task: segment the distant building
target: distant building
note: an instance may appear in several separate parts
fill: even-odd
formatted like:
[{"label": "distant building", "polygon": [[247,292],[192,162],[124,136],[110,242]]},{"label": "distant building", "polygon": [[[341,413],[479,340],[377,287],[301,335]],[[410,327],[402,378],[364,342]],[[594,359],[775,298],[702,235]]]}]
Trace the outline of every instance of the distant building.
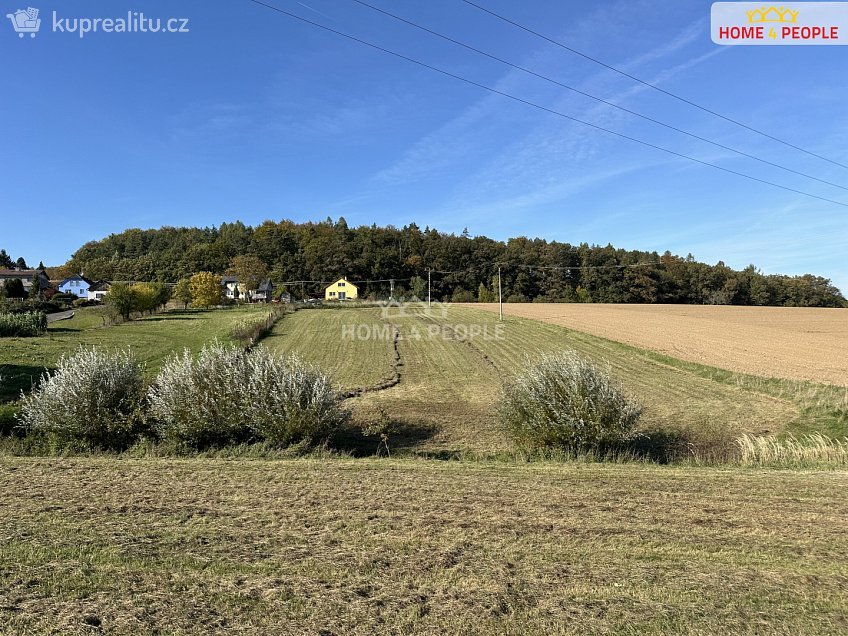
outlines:
[{"label": "distant building", "polygon": [[225,297],[230,300],[234,300],[241,297],[241,292],[239,288],[238,278],[234,276],[224,276],[222,279],[222,285],[224,288]]},{"label": "distant building", "polygon": [[88,298],[90,287],[95,283],[87,278],[82,273],[65,279],[59,284],[58,288],[61,293],[66,293],[75,295],[80,298]]},{"label": "distant building", "polygon": [[102,302],[111,287],[111,283],[102,279],[91,285],[88,290],[88,299]]},{"label": "distant building", "polygon": [[270,302],[272,298],[274,286],[270,279],[266,279],[261,282],[257,289],[248,289],[246,284],[239,282],[238,276],[222,276],[222,285],[224,288],[224,294],[227,299],[255,302]]},{"label": "distant building", "polygon": [[20,279],[26,292],[29,293],[32,285],[33,277],[37,275],[39,279],[41,289],[45,290],[51,287],[50,279],[43,270],[27,269],[0,269],[0,286],[4,286],[7,280]]},{"label": "distant building", "polygon": [[358,296],[358,290],[357,286],[347,281],[347,279],[343,277],[330,285],[325,290],[325,300],[355,300]]},{"label": "distant building", "polygon": [[266,279],[261,282],[256,290],[251,292],[250,297],[252,301],[263,302],[271,302],[273,294],[274,286],[270,279]]}]

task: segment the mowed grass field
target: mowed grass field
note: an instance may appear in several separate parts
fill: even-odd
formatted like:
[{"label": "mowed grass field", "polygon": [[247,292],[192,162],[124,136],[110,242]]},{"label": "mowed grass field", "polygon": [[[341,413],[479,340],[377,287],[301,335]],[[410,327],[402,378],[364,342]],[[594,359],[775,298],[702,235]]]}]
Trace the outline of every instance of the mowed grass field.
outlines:
[{"label": "mowed grass field", "polygon": [[[535,319],[659,352],[681,359],[760,376],[802,380],[848,386],[848,310],[823,308],[674,305],[529,303],[504,305],[507,315]],[[496,303],[473,306],[494,313],[499,312]]]},{"label": "mowed grass field", "polygon": [[126,459],[88,457],[56,459],[0,458],[0,632],[7,634],[312,634],[316,635],[433,634],[844,634],[848,629],[848,515],[848,474],[639,465],[552,463],[523,464],[332,458],[285,461]]},{"label": "mowed grass field", "polygon": [[78,309],[72,319],[51,323],[45,336],[36,338],[0,338],[0,374],[4,379],[0,386],[0,404],[19,398],[21,390],[28,390],[44,371],[51,370],[63,354],[72,354],[79,346],[91,346],[131,349],[139,359],[145,362],[150,373],[155,373],[168,356],[185,348],[198,351],[211,340],[229,341],[230,328],[237,322],[261,310],[254,307],[221,310],[175,310],[104,328],[103,311],[100,307]]},{"label": "mowed grass field", "polygon": [[[663,354],[530,319],[512,317],[500,324],[496,316],[476,308],[451,306],[444,315],[441,309],[428,313],[420,308],[386,315],[378,308],[301,311],[280,321],[265,344],[279,351],[296,353],[332,372],[346,389],[369,387],[397,371],[401,382],[388,389],[366,393],[351,401],[363,421],[382,411],[398,423],[397,445],[423,453],[496,452],[510,448],[497,423],[497,401],[504,381],[539,354],[573,348],[602,366],[606,365],[625,390],[645,406],[641,427],[648,434],[680,436],[706,453],[723,449],[742,433],[771,434],[819,431],[843,436],[848,428],[848,389],[804,382],[771,380],[671,358]],[[394,345],[388,327],[399,330],[397,348],[401,364],[395,369]]]},{"label": "mowed grass field", "polygon": [[[848,407],[844,388],[754,376],[707,366],[534,320],[511,317],[500,325],[496,316],[475,308],[453,307],[429,315],[420,308],[386,315],[377,308],[303,310],[284,317],[262,343],[279,352],[296,353],[328,370],[344,390],[352,392],[353,428],[389,418],[391,458],[376,458],[377,439],[353,432],[332,442],[331,450],[298,459],[270,459],[246,449],[182,458],[156,456],[168,450],[141,446],[118,456],[16,457],[0,452],[0,634],[311,634],[325,636],[388,634],[844,634],[848,629],[848,471],[783,470],[679,464],[522,461],[497,425],[497,401],[502,381],[540,353],[572,348],[604,366],[645,406],[642,428],[648,435],[684,435],[688,443],[709,445],[745,432],[846,431]],[[73,321],[55,324],[47,338],[0,341],[0,364],[42,370],[79,345],[130,346],[154,372],[169,353],[187,347],[195,351],[215,337],[226,341],[229,328],[250,309],[168,314],[104,329],[96,313],[81,312]]]}]

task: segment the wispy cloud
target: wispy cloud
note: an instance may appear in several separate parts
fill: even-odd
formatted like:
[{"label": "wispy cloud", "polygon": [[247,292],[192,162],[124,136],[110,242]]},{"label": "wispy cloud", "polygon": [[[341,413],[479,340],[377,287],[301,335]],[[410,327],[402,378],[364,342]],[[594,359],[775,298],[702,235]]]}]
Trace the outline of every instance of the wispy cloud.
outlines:
[{"label": "wispy cloud", "polygon": [[333,17],[323,12],[318,10],[311,6],[300,2],[297,2],[298,5],[307,9],[308,10],[329,20],[335,21]]},{"label": "wispy cloud", "polygon": [[[480,159],[481,168],[468,174],[445,205],[453,209],[462,208],[469,201],[500,192],[509,200],[532,199],[539,195],[525,195],[520,191],[538,192],[540,187],[552,195],[558,188],[544,185],[561,180],[563,164],[575,165],[594,155],[607,143],[597,132],[558,122],[550,115],[539,112],[534,114],[528,107],[509,103],[504,97],[484,96],[458,116],[412,145],[396,163],[374,175],[372,185],[378,188],[395,186],[422,180],[460,166],[466,169],[470,159]],[[631,70],[648,63],[663,60],[691,44],[706,27],[705,20],[696,20],[671,41],[662,44],[624,63]],[[557,89],[556,107],[603,124],[620,120],[622,115],[610,108]],[[502,74],[495,87],[521,96],[538,89],[538,81],[514,69]],[[541,71],[561,66],[562,51],[542,49],[529,54],[523,63]],[[684,71],[716,54],[711,52],[665,69],[655,81],[662,81]],[[577,26],[565,39],[580,39],[580,31],[597,31],[598,16],[594,13],[592,19]],[[583,81],[585,86],[608,82],[607,72],[600,71]],[[629,87],[618,92],[610,101],[623,101],[640,89]],[[622,14],[614,7],[602,17],[608,24]],[[503,147],[492,155],[492,137],[503,139]],[[508,140],[504,138],[504,129],[514,122],[518,124]],[[497,201],[491,201],[493,208],[501,207]],[[487,151],[480,156],[481,144]],[[616,174],[621,170],[616,168],[609,173]]]},{"label": "wispy cloud", "polygon": [[190,105],[169,119],[171,126],[169,131],[171,140],[181,141],[187,138],[199,138],[214,139],[231,133],[235,134],[252,124],[252,117],[246,105],[232,102],[209,102]]}]

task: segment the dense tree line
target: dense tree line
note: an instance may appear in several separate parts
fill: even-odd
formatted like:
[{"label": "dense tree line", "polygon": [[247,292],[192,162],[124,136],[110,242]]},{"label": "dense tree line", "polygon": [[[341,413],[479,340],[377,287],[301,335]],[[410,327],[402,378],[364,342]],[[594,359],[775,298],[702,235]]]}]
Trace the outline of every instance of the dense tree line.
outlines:
[{"label": "dense tree line", "polygon": [[171,296],[171,289],[162,282],[142,282],[129,285],[122,283],[114,283],[106,296],[107,305],[116,316],[119,316],[128,321],[133,313],[139,313],[152,312],[164,306],[169,300]]},{"label": "dense tree line", "polygon": [[[412,224],[403,228],[368,226],[350,228],[342,218],[318,223],[266,222],[255,228],[239,222],[208,228],[163,228],[156,230],[131,229],[82,246],[69,261],[64,272],[83,271],[93,279],[175,282],[202,270],[223,274],[238,256],[258,257],[276,283],[291,281],[331,281],[343,275],[354,281],[397,280],[396,295],[415,293],[419,297],[426,288],[427,268],[433,268],[433,297],[444,300],[492,300],[497,296],[497,264],[501,265],[504,298],[513,301],[722,304],[808,306],[846,306],[846,300],[828,279],[808,274],[803,276],[763,275],[753,265],[737,272],[721,262],[711,266],[688,257],[583,244],[578,245],[521,237],[502,242],[481,236],[447,234]],[[386,296],[388,282],[365,282],[360,285],[361,296]],[[288,285],[295,296],[320,293],[320,283]]]}]

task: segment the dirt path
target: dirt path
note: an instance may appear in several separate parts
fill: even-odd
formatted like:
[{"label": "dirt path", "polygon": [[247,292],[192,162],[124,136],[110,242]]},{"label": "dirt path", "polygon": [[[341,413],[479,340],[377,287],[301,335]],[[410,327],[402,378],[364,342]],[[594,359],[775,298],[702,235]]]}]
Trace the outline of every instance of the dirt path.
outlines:
[{"label": "dirt path", "polygon": [[46,315],[48,324],[59,321],[69,319],[73,317],[75,313],[73,310],[68,310],[70,311],[58,312]]}]

